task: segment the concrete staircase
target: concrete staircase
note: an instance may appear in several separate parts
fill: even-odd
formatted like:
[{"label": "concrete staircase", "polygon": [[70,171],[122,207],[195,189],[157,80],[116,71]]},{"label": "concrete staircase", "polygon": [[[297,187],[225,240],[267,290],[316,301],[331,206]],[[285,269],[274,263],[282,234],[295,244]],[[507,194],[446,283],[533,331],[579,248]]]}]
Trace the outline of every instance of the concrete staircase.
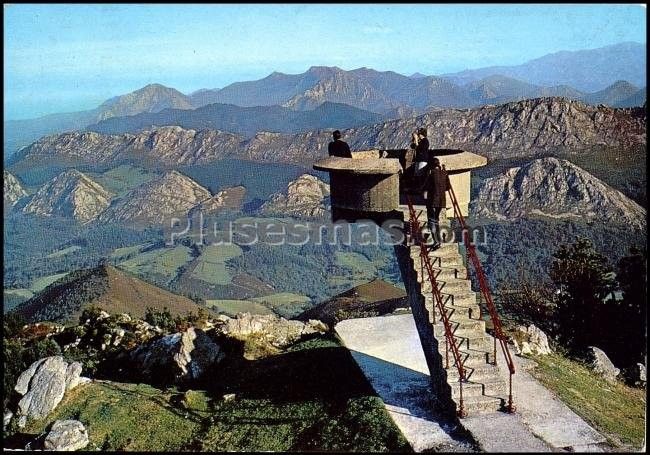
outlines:
[{"label": "concrete staircase", "polygon": [[[466,269],[457,243],[445,243],[438,249],[429,253],[438,289],[442,297],[442,302],[451,324],[455,341],[460,347],[459,351],[466,371],[467,382],[463,383],[463,402],[465,410],[469,415],[484,412],[494,412],[505,406],[507,394],[507,384],[501,378],[497,367],[493,364],[494,338],[486,333],[485,321],[480,318],[480,311],[475,292],[471,290],[471,281],[466,278]],[[435,304],[427,271],[420,256],[420,246],[411,245],[411,239],[407,238],[410,257],[410,269],[417,280],[420,296],[419,301],[423,301],[425,309],[422,313],[428,317],[428,323],[433,327],[433,332],[446,374],[446,381],[451,390],[451,399],[455,402],[458,410],[460,391],[459,375],[451,350],[446,348],[446,339],[441,316]],[[426,226],[426,211],[421,207],[416,207],[420,224]],[[405,219],[408,220],[408,209],[405,207]]]}]

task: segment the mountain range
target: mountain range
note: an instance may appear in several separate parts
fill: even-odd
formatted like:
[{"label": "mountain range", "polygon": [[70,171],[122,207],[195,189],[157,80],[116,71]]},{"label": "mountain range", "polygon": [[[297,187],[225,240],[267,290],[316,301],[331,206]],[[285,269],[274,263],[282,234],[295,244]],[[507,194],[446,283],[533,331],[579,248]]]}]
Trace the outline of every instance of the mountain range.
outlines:
[{"label": "mountain range", "polygon": [[[197,129],[209,127],[250,136],[257,131],[296,132],[300,130],[329,127],[350,128],[363,122],[374,123],[380,114],[384,118],[398,118],[424,112],[432,108],[463,108],[502,103],[537,97],[561,96],[590,103],[603,103],[616,107],[641,106],[645,101],[645,88],[637,88],[645,83],[645,44],[624,43],[599,49],[552,54],[516,67],[495,67],[441,76],[412,75],[406,76],[390,71],[381,72],[366,68],[346,71],[336,67],[313,66],[302,74],[286,74],[275,72],[260,80],[233,83],[221,89],[202,89],[187,95],[159,84],[152,84],[132,93],[110,99],[93,110],[51,115],[35,119],[4,121],[5,156],[45,135],[82,129],[108,119],[121,118],[111,123],[101,123],[94,127],[96,131],[113,132],[134,132],[149,126],[174,124]],[[215,103],[255,108],[249,112],[221,106],[198,111],[191,111]],[[129,117],[140,114],[156,114],[167,109],[173,110],[158,116]],[[327,104],[321,111],[315,110],[324,103],[347,104],[347,108]],[[270,110],[260,109],[261,105],[275,108]],[[307,111],[299,115],[288,111]]]},{"label": "mountain range", "polygon": [[[603,105],[593,106],[563,98],[539,98],[466,110],[450,109],[435,110],[422,115],[343,130],[344,138],[353,150],[380,148],[408,148],[412,131],[419,127],[427,126],[431,148],[460,148],[493,158],[534,156],[541,153],[589,151],[606,148],[612,153],[633,153],[645,151],[646,137],[646,110],[641,108],[615,109]],[[45,166],[60,163],[67,165],[115,165],[127,162],[143,163],[152,166],[173,166],[216,162],[224,158],[236,158],[261,162],[283,162],[309,166],[316,160],[327,155],[327,145],[331,138],[329,132],[315,131],[293,134],[268,133],[262,132],[249,139],[235,134],[213,130],[196,131],[175,127],[161,127],[135,134],[107,135],[91,132],[74,132],[48,136],[21,150],[8,163],[8,170],[15,172],[39,165]]]},{"label": "mountain range", "polygon": [[646,84],[646,45],[633,42],[625,42],[595,49],[572,51],[562,51],[545,55],[516,66],[496,66],[469,70],[448,74],[443,74],[442,77],[457,84],[462,85],[479,80],[492,75],[498,74],[535,84],[544,86],[567,85],[584,92],[592,92],[601,90],[610,85],[617,80],[625,80],[635,85],[642,86]]}]

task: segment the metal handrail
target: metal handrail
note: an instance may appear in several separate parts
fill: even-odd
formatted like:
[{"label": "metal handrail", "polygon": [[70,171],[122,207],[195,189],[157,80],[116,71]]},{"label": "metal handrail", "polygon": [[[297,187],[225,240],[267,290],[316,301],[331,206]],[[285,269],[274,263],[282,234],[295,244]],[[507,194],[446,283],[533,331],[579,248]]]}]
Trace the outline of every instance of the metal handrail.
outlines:
[{"label": "metal handrail", "polygon": [[434,323],[436,318],[435,307],[436,305],[445,330],[445,345],[446,349],[445,356],[446,361],[445,368],[449,367],[449,353],[450,347],[459,375],[459,408],[456,414],[461,418],[466,416],[467,414],[464,408],[463,395],[463,382],[466,382],[466,378],[464,364],[454,337],[449,319],[438,288],[435,276],[429,255],[429,250],[421,235],[421,227],[410,197],[407,200],[409,211],[411,237],[414,237],[420,248],[420,257],[421,261],[425,266],[432,290],[435,304],[434,309]]},{"label": "metal handrail", "polygon": [[494,365],[497,365],[496,348],[497,339],[504,355],[509,372],[509,393],[508,404],[506,410],[509,412],[515,412],[512,395],[512,377],[515,373],[515,369],[514,362],[507,346],[507,340],[503,332],[502,325],[498,313],[494,304],[487,280],[474,246],[469,238],[469,232],[456,197],[453,187],[449,186],[449,194],[451,198],[455,216],[459,223],[462,230],[462,235],[468,259],[467,270],[469,274],[469,263],[471,262],[474,268],[481,293],[485,301],[493,326],[495,334],[494,339],[494,351],[493,353]]}]

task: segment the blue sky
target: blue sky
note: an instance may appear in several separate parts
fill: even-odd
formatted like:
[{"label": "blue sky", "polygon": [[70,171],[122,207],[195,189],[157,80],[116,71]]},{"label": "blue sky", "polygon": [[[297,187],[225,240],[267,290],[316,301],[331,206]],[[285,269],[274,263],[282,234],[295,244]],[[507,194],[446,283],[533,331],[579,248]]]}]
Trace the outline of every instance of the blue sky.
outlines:
[{"label": "blue sky", "polygon": [[4,46],[5,118],[14,119],[93,108],[109,97],[135,90],[149,83],[158,82],[187,93],[200,88],[219,88],[236,81],[258,79],[272,72],[299,73],[314,65],[338,66],[344,69],[367,67],[404,73],[439,74],[486,66],[519,64],[552,52],[595,48],[626,41],[646,42],[646,9],[637,5],[226,5],[4,5]]}]

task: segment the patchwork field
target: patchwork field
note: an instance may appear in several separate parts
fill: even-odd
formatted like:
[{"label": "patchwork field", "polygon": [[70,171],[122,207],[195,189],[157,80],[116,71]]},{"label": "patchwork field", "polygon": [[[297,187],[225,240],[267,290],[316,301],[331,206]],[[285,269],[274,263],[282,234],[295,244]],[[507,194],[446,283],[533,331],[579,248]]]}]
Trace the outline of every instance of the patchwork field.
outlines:
[{"label": "patchwork field", "polygon": [[122,196],[132,189],[159,176],[158,174],[135,166],[127,165],[121,165],[102,173],[93,173],[89,176],[105,188],[118,196]]},{"label": "patchwork field", "polygon": [[182,268],[193,260],[191,249],[183,245],[170,248],[162,248],[149,251],[140,254],[128,260],[121,262],[118,266],[145,279],[152,279],[156,281],[161,281],[168,284],[177,277]]},{"label": "patchwork field", "polygon": [[226,285],[231,283],[233,278],[226,265],[226,261],[242,254],[242,249],[236,245],[210,245],[205,247],[200,256],[196,259],[192,265],[190,276],[192,278],[201,280],[207,283],[218,285]]},{"label": "patchwork field", "polygon": [[238,313],[262,314],[263,315],[274,314],[274,311],[268,307],[260,303],[247,300],[230,300],[224,299],[220,300],[214,299],[209,299],[205,301],[205,305],[218,313],[233,317]]}]

